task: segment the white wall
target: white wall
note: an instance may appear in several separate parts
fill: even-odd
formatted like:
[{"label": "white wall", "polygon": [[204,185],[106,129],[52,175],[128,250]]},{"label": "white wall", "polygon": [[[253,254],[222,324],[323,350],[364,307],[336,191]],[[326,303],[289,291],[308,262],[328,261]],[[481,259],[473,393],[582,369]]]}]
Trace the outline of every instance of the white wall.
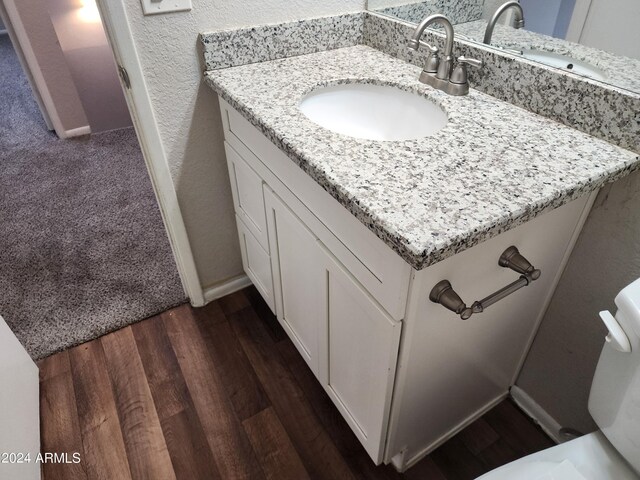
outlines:
[{"label": "white wall", "polygon": [[633,58],[640,59],[640,29],[638,25],[640,18],[640,0],[592,0],[586,22],[578,43],[597,48],[617,54]]},{"label": "white wall", "polygon": [[598,312],[607,309],[615,313],[614,298],[623,287],[640,277],[640,173],[636,173],[603,188],[598,196],[572,254],[519,377],[516,383],[563,426],[575,428],[585,433],[597,428],[588,412],[587,405],[591,382],[604,340],[606,330],[598,316]]},{"label": "white wall", "polygon": [[129,112],[121,86],[115,62],[100,17],[97,6],[90,0],[80,3],[76,0],[47,0],[46,4],[58,39],[87,117],[92,133],[132,126]]},{"label": "white wall", "polygon": [[180,204],[201,282],[206,287],[240,274],[242,270],[228,177],[224,156],[222,130],[217,101],[213,92],[203,83],[197,37],[200,32],[266,23],[272,23],[319,16],[358,11],[364,9],[364,0],[327,0],[320,2],[313,0],[193,0],[192,11],[143,17],[140,0],[125,0],[130,25],[141,62]]}]

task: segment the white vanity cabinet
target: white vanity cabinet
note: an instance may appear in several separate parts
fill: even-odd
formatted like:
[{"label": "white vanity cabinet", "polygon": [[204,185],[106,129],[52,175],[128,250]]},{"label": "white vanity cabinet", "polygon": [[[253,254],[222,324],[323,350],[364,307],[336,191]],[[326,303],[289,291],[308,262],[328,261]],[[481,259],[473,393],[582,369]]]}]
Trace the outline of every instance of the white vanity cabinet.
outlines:
[{"label": "white vanity cabinet", "polygon": [[[407,468],[506,397],[517,375],[596,193],[584,196],[420,271],[415,270],[350,213],[233,108],[220,99],[229,169],[245,271],[276,315],[285,330],[375,463],[393,463],[399,471]],[[517,272],[498,266],[499,255],[512,244],[543,273],[540,279],[466,320],[428,299],[431,289],[442,280],[448,280],[468,306],[519,278]]]}]

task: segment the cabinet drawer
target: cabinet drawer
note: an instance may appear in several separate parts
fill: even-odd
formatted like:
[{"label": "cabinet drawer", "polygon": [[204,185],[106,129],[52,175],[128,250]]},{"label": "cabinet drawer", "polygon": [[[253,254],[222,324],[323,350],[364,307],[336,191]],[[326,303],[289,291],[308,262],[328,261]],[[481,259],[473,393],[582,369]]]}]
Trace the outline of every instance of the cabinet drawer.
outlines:
[{"label": "cabinet drawer", "polygon": [[236,216],[237,225],[240,243],[242,260],[244,270],[273,312],[275,313],[275,308],[272,273],[270,257],[244,223],[239,216]]},{"label": "cabinet drawer", "polygon": [[220,103],[226,141],[285,203],[375,298],[396,321],[404,318],[412,267],[381,240],[272,143],[258,130],[221,98]]},{"label": "cabinet drawer", "polygon": [[245,227],[251,231],[264,250],[269,252],[263,192],[262,186],[264,181],[229,144],[225,141],[225,148],[228,165],[234,204],[236,214],[244,223]]}]

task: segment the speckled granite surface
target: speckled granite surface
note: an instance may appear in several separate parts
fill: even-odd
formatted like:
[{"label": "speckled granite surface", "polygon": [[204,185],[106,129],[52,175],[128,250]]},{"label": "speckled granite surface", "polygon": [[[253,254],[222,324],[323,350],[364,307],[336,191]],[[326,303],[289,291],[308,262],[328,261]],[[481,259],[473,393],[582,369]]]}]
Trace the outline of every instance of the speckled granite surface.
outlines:
[{"label": "speckled granite surface", "polygon": [[211,70],[299,55],[356,45],[362,43],[365,12],[311,19],[272,25],[264,25],[240,29],[226,30],[200,34],[200,40],[203,50],[205,70]]},{"label": "speckled granite surface", "polygon": [[[465,97],[450,97],[418,82],[419,68],[364,45],[208,72],[206,82],[364,224],[417,270],[428,266],[593,190],[640,167],[637,155],[476,91]],[[353,81],[394,85],[426,96],[444,109],[448,116],[448,125],[433,136],[411,141],[385,142],[358,140],[328,131],[308,120],[298,108],[299,101],[308,92],[320,86]]]},{"label": "speckled granite surface", "polygon": [[[472,87],[498,98],[633,151],[640,152],[640,94],[592,80],[564,70],[547,66],[494,48],[488,48],[477,43],[458,39],[453,53],[483,60],[486,66],[481,70],[471,69],[469,76]],[[411,24],[369,11],[286,23],[200,34],[206,71],[362,44],[368,45],[419,66],[425,63],[424,49],[417,53],[408,50],[405,45],[414,28]],[[437,32],[427,31],[422,39],[442,45]],[[447,3],[451,0],[435,0]]]},{"label": "speckled granite surface", "polygon": [[483,11],[484,0],[430,0],[377,9],[373,10],[379,14],[388,15],[412,23],[419,23],[422,19],[431,14],[440,13],[448,17],[454,25],[460,23],[469,22],[481,19]]},{"label": "speckled granite surface", "polygon": [[[469,69],[469,79],[472,87],[495,97],[549,118],[620,146],[640,153],[640,94],[601,83],[560,69],[546,66],[494,48],[488,48],[473,42],[458,39],[454,46],[454,54],[480,59],[485,63],[481,70]],[[426,50],[422,49],[417,53],[407,49],[406,45],[415,27],[407,23],[374,14],[366,14],[364,31],[364,43],[386,53],[420,66],[426,63]],[[442,37],[439,33],[427,30],[422,39],[442,47]]]},{"label": "speckled granite surface", "polygon": [[[594,48],[522,29],[515,29],[509,26],[497,24],[495,28],[492,37],[491,45],[504,48],[510,48],[519,50],[526,49],[536,49],[570,56],[578,60],[589,63],[603,71],[606,76],[605,82],[640,94],[640,61],[635,59],[616,55]],[[487,24],[483,19],[456,25],[456,34],[461,34],[474,41],[482,42]]]}]

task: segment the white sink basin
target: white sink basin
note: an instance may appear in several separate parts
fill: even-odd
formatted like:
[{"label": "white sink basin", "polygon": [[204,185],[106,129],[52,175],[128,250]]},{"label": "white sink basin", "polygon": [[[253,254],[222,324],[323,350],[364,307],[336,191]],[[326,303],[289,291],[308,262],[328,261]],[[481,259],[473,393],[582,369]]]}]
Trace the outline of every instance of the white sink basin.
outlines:
[{"label": "white sink basin", "polygon": [[524,57],[554,67],[574,72],[574,73],[602,81],[606,80],[606,75],[603,71],[592,65],[586,62],[578,60],[568,56],[546,51],[533,49],[525,49],[522,53]]},{"label": "white sink basin", "polygon": [[440,107],[422,96],[390,86],[384,86],[353,83],[319,88],[304,97],[300,104],[301,111],[313,122],[329,130],[356,138],[385,141],[394,141],[416,139],[431,135],[447,125],[447,115]]}]

